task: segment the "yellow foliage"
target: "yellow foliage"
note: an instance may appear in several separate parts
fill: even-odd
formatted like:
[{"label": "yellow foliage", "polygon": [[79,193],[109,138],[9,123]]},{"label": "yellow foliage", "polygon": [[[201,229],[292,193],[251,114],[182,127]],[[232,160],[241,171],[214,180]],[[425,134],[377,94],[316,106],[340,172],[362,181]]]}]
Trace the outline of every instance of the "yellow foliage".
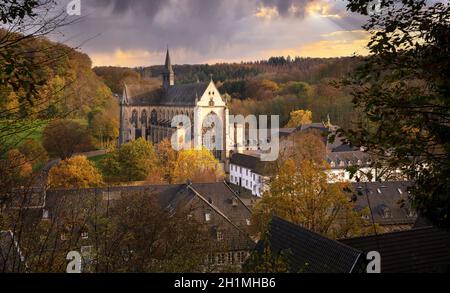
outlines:
[{"label": "yellow foliage", "polygon": [[308,110],[297,110],[290,113],[290,120],[288,123],[287,127],[299,127],[304,124],[312,123],[312,112]]},{"label": "yellow foliage", "polygon": [[224,171],[218,160],[213,156],[211,152],[205,149],[200,150],[186,150],[180,151],[174,167],[173,178],[174,183],[184,183],[189,180],[193,182],[215,182],[223,180],[224,176]]},{"label": "yellow foliage", "polygon": [[95,167],[93,163],[87,160],[86,156],[76,156],[61,162],[50,170],[48,179],[50,188],[59,188],[63,189],[78,188],[84,188],[99,187],[103,185],[103,181],[102,176]]},{"label": "yellow foliage", "polygon": [[355,211],[349,197],[344,190],[348,185],[344,183],[329,184],[322,165],[317,164],[311,160],[304,160],[297,165],[293,160],[288,159],[270,185],[270,191],[264,194],[263,198],[256,206],[253,213],[253,229],[256,235],[264,232],[271,217],[275,215],[302,226],[312,231],[334,238],[348,237],[367,233],[365,220],[362,218],[362,214]]}]

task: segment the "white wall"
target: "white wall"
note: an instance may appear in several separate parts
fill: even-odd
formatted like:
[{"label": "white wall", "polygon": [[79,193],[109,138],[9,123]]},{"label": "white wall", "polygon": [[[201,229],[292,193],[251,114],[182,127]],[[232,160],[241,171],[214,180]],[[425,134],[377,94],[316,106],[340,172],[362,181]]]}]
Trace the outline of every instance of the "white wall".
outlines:
[{"label": "white wall", "polygon": [[242,187],[252,192],[252,195],[260,197],[266,188],[266,179],[261,175],[253,172],[251,170],[234,164],[230,164],[230,182],[234,184]]}]

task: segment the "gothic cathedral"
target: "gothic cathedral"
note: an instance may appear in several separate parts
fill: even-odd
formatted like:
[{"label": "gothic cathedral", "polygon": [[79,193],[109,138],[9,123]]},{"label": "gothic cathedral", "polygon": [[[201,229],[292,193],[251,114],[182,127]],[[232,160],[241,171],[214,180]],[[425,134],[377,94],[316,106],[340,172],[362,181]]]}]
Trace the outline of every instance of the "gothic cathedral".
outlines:
[{"label": "gothic cathedral", "polygon": [[[175,84],[175,75],[172,67],[169,50],[167,50],[165,64],[162,76],[162,86],[155,88],[146,88],[141,85],[125,84],[123,95],[120,102],[120,128],[119,145],[142,137],[156,144],[167,138],[170,140],[174,134],[183,136],[190,135],[190,137],[182,137],[193,142],[195,146],[205,147],[213,152],[216,157],[223,162],[227,160],[235,144],[230,142],[230,134],[228,122],[229,111],[227,105],[212,80],[204,83],[199,82],[190,84]],[[191,131],[178,134],[179,130],[173,123],[173,118],[179,115],[185,115],[191,122]],[[211,133],[210,128],[218,128],[214,123],[204,123],[211,119],[219,122],[221,129],[215,129],[217,134],[206,138],[205,133]],[[220,144],[223,148],[215,148]]]}]

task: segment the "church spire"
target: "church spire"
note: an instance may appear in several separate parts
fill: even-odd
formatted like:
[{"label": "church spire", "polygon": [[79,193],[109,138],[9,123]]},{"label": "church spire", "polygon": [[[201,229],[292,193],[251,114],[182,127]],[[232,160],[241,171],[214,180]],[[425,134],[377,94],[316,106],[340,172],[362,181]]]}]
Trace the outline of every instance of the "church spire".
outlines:
[{"label": "church spire", "polygon": [[166,91],[169,87],[174,85],[174,73],[171,62],[169,48],[167,47],[166,57],[164,69],[162,74],[163,76],[163,86]]},{"label": "church spire", "polygon": [[167,47],[166,57],[165,64],[165,69],[168,71],[173,71],[171,63],[169,48]]}]

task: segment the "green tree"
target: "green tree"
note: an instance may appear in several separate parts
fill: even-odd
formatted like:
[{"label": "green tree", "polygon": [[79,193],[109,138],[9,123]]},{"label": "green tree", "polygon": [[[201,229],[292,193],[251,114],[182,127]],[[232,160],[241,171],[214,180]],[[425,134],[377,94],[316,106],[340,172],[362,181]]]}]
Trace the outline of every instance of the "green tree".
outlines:
[{"label": "green tree", "polygon": [[128,181],[138,181],[145,180],[157,167],[157,158],[155,150],[152,144],[144,139],[141,138],[123,145],[118,149],[107,155],[107,156],[101,163],[103,173],[110,177]]},{"label": "green tree", "polygon": [[33,169],[37,169],[42,168],[49,158],[47,152],[43,146],[37,141],[33,139],[26,139],[19,148],[19,150],[27,159],[33,166]]},{"label": "green tree", "polygon": [[274,253],[272,250],[268,235],[268,232],[266,232],[263,238],[260,242],[260,249],[257,249],[251,252],[249,259],[245,262],[242,268],[242,273],[289,273],[289,263],[287,258],[288,252],[282,251],[278,253]]},{"label": "green tree", "polygon": [[405,0],[401,1],[380,0],[380,11],[374,11],[370,0],[349,0],[348,9],[363,15],[370,15],[369,21],[363,28],[372,34],[368,46],[371,54],[353,77],[343,82],[343,85],[352,87],[354,105],[361,115],[356,129],[346,131],[346,135],[353,144],[363,146],[371,153],[389,163],[392,168],[400,168],[415,184],[410,191],[413,202],[423,216],[440,226],[450,228],[450,140],[450,57],[450,3],[428,3],[422,0],[416,1]]}]

